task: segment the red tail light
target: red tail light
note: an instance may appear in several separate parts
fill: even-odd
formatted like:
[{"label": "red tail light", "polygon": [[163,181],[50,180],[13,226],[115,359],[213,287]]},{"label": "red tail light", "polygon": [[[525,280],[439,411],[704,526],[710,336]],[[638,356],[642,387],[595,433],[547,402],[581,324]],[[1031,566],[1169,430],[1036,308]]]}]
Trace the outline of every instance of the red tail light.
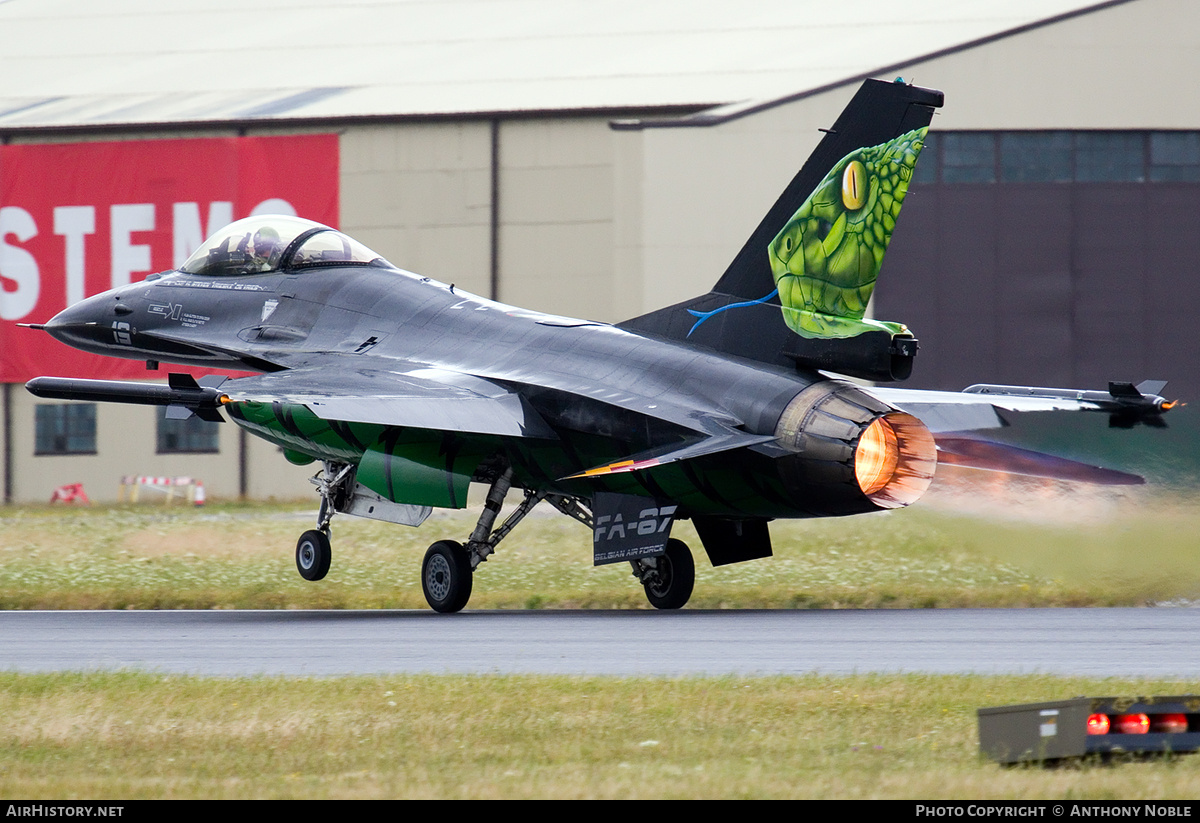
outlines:
[{"label": "red tail light", "polygon": [[1152,732],[1181,733],[1186,732],[1188,728],[1187,715],[1179,713],[1151,715],[1151,728]]},{"label": "red tail light", "polygon": [[1141,713],[1136,714],[1121,715],[1116,718],[1115,722],[1116,732],[1124,734],[1144,734],[1149,732],[1150,728],[1150,720],[1147,714]]},{"label": "red tail light", "polygon": [[1110,729],[1110,720],[1108,716],[1104,714],[1093,714],[1088,717],[1087,724],[1087,735],[1103,735],[1108,733]]}]

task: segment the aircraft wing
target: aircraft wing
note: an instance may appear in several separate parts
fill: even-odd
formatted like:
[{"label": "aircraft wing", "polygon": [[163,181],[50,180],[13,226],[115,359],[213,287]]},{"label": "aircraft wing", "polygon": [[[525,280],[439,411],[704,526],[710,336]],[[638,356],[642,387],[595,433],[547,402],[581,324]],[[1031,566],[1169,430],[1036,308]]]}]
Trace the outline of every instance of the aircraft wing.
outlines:
[{"label": "aircraft wing", "polygon": [[[302,404],[322,419],[480,434],[559,439],[556,433],[518,390],[498,381],[449,370],[416,366],[398,371],[345,368],[345,362],[334,359],[319,366],[310,366],[227,381],[215,387],[233,402],[274,402]],[[764,445],[776,440],[776,435],[754,435],[734,428],[741,422],[719,413],[687,409],[662,402],[637,402],[635,395],[622,396],[620,406],[691,431],[681,442],[655,448],[579,472],[570,478],[580,478],[633,471],[736,449]]]},{"label": "aircraft wing", "polygon": [[557,439],[557,435],[519,393],[494,381],[442,369],[414,368],[403,371],[360,369],[336,369],[325,366],[313,366],[227,381],[218,388],[233,401],[301,403],[322,419],[471,433]]},{"label": "aircraft wing", "polygon": [[[277,372],[232,379],[210,376],[197,381],[187,374],[170,374],[167,386],[139,382],[42,377],[30,381],[26,387],[38,397],[167,406],[167,416],[186,417],[193,413],[207,420],[222,421],[219,409],[227,403],[301,404],[320,419],[439,431],[555,440],[560,436],[538,409],[548,393],[550,407],[563,406],[562,396],[605,405],[673,426],[682,441],[627,457],[615,465],[594,467],[589,473],[607,473],[632,470],[774,441],[775,435],[753,435],[738,429],[743,423],[717,407],[688,407],[628,390],[598,398],[563,387],[532,385],[519,380],[487,378],[458,371],[393,360],[364,367],[361,360],[325,355]],[[596,423],[605,424],[607,416],[588,413],[553,419],[557,428],[589,432]]]},{"label": "aircraft wing", "polygon": [[885,387],[872,387],[866,390],[881,400],[919,418],[935,435],[944,432],[960,432],[1002,427],[1007,425],[998,412],[1077,411],[1105,412],[1109,414],[1113,425],[1125,427],[1141,422],[1154,426],[1164,426],[1161,415],[1175,405],[1157,394],[1166,386],[1165,381],[1147,380],[1134,387],[1131,383],[1111,382],[1108,391],[1063,389],[981,384],[971,386],[961,392],[928,391]]}]

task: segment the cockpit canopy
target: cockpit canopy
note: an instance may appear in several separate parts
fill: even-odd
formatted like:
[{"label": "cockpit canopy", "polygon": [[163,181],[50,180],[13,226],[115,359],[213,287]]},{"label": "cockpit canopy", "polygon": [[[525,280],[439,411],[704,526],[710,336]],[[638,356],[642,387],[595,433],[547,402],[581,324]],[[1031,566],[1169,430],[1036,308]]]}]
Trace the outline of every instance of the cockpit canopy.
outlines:
[{"label": "cockpit canopy", "polygon": [[378,254],[338,231],[307,219],[281,215],[264,215],[250,217],[229,224],[204,242],[178,270],[185,273],[204,276],[234,276],[335,265],[382,265],[386,263]]}]

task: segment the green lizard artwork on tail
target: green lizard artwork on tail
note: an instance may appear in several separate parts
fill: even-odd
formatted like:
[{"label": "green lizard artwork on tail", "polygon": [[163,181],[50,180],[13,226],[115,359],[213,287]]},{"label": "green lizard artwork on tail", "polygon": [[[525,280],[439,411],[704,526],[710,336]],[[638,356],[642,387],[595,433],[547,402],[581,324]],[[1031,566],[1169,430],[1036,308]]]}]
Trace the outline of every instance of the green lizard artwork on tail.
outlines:
[{"label": "green lizard artwork on tail", "polygon": [[728,305],[711,312],[690,311],[698,320],[692,331],[716,312],[766,302],[778,293],[786,325],[805,338],[845,338],[880,329],[893,335],[908,333],[904,324],[863,319],[928,129],[920,128],[878,145],[856,149],[837,163],[768,245],[768,255],[777,290],[761,299]]}]

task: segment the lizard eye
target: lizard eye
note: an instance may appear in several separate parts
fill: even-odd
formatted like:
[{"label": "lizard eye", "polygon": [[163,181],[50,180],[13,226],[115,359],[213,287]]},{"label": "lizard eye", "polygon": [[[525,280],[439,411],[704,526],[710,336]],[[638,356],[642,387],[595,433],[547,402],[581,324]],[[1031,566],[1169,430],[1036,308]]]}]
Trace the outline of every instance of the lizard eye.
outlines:
[{"label": "lizard eye", "polygon": [[846,208],[852,210],[858,210],[864,205],[867,199],[868,189],[866,169],[860,161],[854,160],[848,164],[843,174],[842,183],[842,200]]}]

